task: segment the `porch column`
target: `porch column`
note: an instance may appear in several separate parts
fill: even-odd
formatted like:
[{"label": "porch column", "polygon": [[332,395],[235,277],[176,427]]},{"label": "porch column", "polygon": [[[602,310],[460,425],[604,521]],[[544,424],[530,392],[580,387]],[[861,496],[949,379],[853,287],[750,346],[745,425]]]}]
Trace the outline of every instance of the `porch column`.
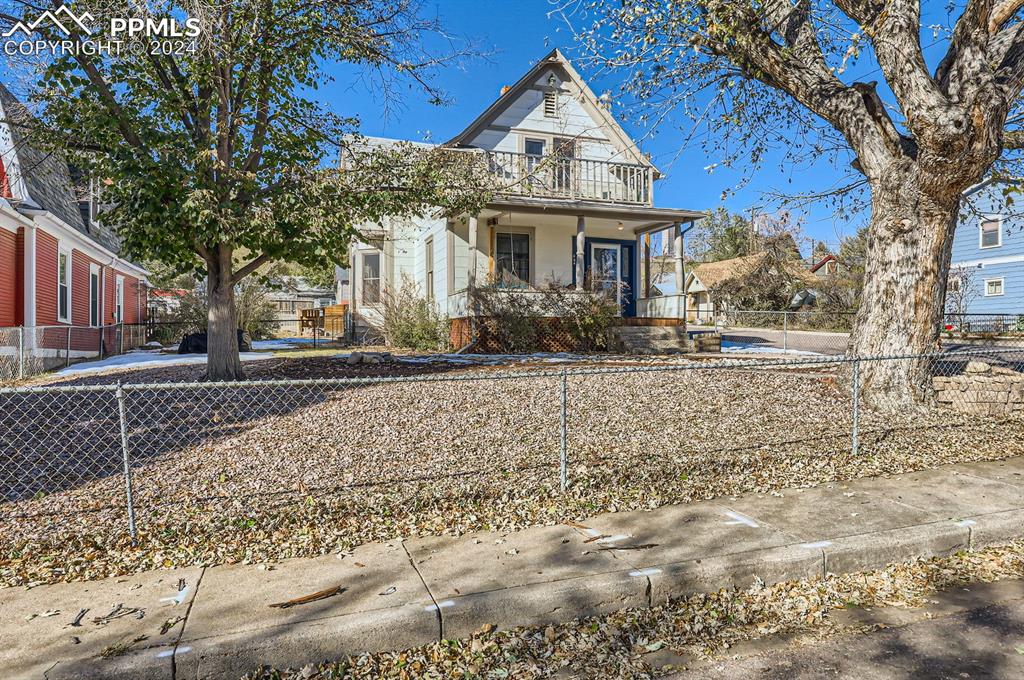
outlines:
[{"label": "porch column", "polygon": [[683,237],[680,223],[674,223],[672,228],[674,241],[673,246],[675,283],[677,294],[684,294],[685,279],[684,274],[683,243]]},{"label": "porch column", "polygon": [[[676,294],[682,296],[682,311],[676,311],[686,319],[686,279],[686,275],[683,269],[683,233],[682,224],[676,222],[672,227],[672,254],[675,260],[676,268]],[[680,305],[679,299],[677,296],[675,304]]]},{"label": "porch column", "polygon": [[477,243],[478,221],[477,216],[470,216],[468,220],[468,260],[467,283],[467,290],[472,293],[476,286],[477,260]]},{"label": "porch column", "polygon": [[651,237],[650,232],[645,232],[643,236],[644,279],[643,282],[643,297],[651,297]]},{"label": "porch column", "polygon": [[581,292],[584,288],[585,269],[584,265],[585,261],[585,217],[580,214],[577,218],[576,249],[576,260],[575,267],[576,289]]}]

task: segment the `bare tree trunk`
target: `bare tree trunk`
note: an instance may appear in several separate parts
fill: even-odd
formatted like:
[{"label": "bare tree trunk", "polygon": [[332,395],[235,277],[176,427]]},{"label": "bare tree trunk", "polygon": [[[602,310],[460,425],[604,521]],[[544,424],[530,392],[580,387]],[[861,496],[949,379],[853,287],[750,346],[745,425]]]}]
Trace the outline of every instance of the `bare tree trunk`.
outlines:
[{"label": "bare tree trunk", "polygon": [[[960,199],[957,182],[923,173],[918,164],[905,159],[893,164],[883,177],[872,183],[872,214],[865,267],[865,285],[851,340],[851,351],[857,355],[891,355],[931,353],[937,351],[953,234],[957,221]],[[888,410],[912,408],[931,399],[932,361],[925,359],[864,362],[861,366],[862,392],[867,405]]]},{"label": "bare tree trunk", "polygon": [[208,354],[207,363],[207,379],[217,381],[241,380],[244,376],[241,366],[238,349],[234,286],[232,275],[232,249],[222,243],[213,250],[212,262],[208,262],[208,312],[207,335]]}]

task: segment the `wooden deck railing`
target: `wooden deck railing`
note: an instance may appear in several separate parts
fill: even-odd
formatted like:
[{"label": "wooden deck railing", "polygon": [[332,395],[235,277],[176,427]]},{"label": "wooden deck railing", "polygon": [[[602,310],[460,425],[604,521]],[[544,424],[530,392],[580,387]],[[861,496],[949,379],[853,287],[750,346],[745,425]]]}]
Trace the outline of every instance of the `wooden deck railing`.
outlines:
[{"label": "wooden deck railing", "polygon": [[642,205],[653,205],[653,170],[645,165],[554,155],[538,156],[521,153],[488,150],[487,155],[489,170],[500,178],[499,192],[505,195],[583,200]]}]

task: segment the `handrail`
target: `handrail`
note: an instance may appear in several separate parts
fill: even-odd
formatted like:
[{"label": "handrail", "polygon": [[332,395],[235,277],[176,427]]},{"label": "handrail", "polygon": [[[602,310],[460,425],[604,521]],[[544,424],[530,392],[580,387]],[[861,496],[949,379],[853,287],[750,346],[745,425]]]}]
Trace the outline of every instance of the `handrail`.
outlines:
[{"label": "handrail", "polygon": [[551,154],[541,156],[509,151],[485,151],[489,170],[501,180],[498,193],[507,195],[550,198],[559,198],[640,205],[653,205],[653,168],[642,164]]}]

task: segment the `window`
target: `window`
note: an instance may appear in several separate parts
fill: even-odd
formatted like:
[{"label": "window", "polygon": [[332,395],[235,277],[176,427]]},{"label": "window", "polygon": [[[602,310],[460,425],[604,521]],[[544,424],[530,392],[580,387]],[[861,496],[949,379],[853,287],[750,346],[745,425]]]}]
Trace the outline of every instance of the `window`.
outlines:
[{"label": "window", "polygon": [[114,323],[123,323],[124,319],[123,315],[124,303],[124,276],[117,276],[115,282]]},{"label": "window", "polygon": [[70,321],[71,277],[71,256],[70,252],[64,249],[59,249],[57,267],[58,279],[57,283],[58,289],[58,308],[57,313],[58,321],[66,322]]},{"label": "window", "polygon": [[526,169],[528,174],[532,175],[537,167],[541,162],[545,152],[545,141],[541,139],[532,139],[528,138],[524,140],[524,151],[526,155]]},{"label": "window", "polygon": [[433,238],[428,238],[425,243],[425,267],[426,289],[426,295],[428,300],[434,299],[434,242]]},{"label": "window", "polygon": [[545,117],[557,117],[558,113],[557,109],[558,99],[558,95],[557,91],[553,89],[549,89],[544,92],[543,106]]},{"label": "window", "polygon": [[984,281],[985,289],[984,287],[986,297],[995,296],[1000,296],[1004,294],[1004,278],[998,278],[996,279],[987,279]]},{"label": "window", "polygon": [[1001,244],[1001,219],[997,217],[982,219],[980,227],[980,248],[988,248],[999,247]]},{"label": "window", "polygon": [[381,256],[379,252],[364,252],[361,257],[361,273],[362,303],[366,305],[376,305],[380,303],[381,297],[381,282],[380,273]]},{"label": "window", "polygon": [[99,306],[100,292],[100,273],[99,266],[94,264],[90,264],[89,285],[89,325],[94,327],[100,324]]},{"label": "window", "polygon": [[521,233],[496,233],[496,242],[495,273],[498,285],[523,286],[530,284],[530,235]]},{"label": "window", "polygon": [[962,278],[958,275],[951,275],[947,282],[947,293],[959,293],[961,288],[961,284]]}]

